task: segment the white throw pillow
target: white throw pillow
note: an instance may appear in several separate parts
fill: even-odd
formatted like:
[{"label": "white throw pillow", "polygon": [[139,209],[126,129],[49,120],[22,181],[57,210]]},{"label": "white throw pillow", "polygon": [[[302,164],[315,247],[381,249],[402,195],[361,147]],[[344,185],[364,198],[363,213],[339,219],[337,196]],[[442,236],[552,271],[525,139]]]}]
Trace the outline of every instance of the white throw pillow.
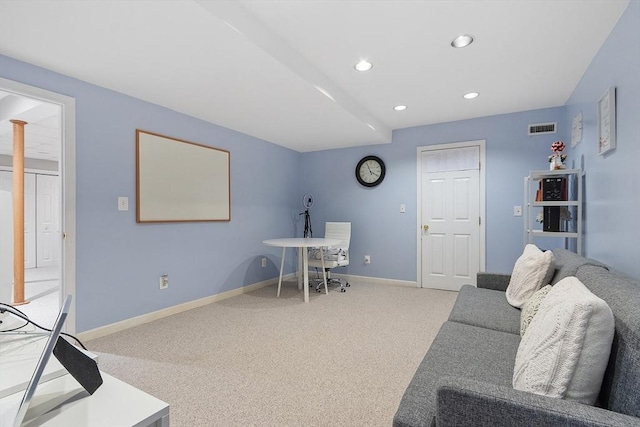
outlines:
[{"label": "white throw pillow", "polygon": [[599,393],[609,357],[614,333],[614,318],[611,310],[606,302],[594,295],[576,277],[567,277],[553,286],[544,299],[521,341],[518,349],[514,368],[513,383],[514,389],[531,392],[536,394],[576,401],[593,406]]},{"label": "white throw pillow", "polygon": [[523,305],[521,314],[520,329],[520,335],[524,336],[525,332],[532,320],[535,315],[538,311],[541,303],[544,299],[552,286],[550,285],[546,285],[535,292],[533,296]]},{"label": "white throw pillow", "polygon": [[506,292],[506,297],[509,304],[517,308],[521,308],[524,303],[539,289],[543,286],[549,283],[555,271],[555,265],[553,253],[550,251],[542,251],[533,244],[527,244],[524,249],[523,253],[516,262]]}]

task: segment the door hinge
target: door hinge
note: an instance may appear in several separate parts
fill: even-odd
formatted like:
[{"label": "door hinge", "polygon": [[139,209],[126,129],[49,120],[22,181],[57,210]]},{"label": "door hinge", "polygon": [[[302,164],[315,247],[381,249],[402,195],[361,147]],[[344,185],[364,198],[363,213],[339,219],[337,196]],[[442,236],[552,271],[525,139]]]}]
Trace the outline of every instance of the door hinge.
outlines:
[{"label": "door hinge", "polygon": [[481,225],[481,217],[479,217],[479,225]]}]

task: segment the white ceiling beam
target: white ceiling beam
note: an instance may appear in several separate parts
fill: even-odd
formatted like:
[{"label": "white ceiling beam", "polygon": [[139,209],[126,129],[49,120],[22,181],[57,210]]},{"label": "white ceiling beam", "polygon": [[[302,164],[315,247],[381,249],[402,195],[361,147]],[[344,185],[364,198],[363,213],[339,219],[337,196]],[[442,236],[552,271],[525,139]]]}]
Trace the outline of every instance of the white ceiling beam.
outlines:
[{"label": "white ceiling beam", "polygon": [[[358,103],[345,91],[336,85],[323,73],[319,70],[301,53],[296,50],[253,15],[237,1],[218,1],[194,0],[200,6],[230,27],[297,75],[320,93],[330,99],[362,123],[363,127],[367,127],[375,132],[379,138],[376,143],[387,143],[392,141],[392,129],[381,122]],[[349,67],[349,63],[344,66]]]}]

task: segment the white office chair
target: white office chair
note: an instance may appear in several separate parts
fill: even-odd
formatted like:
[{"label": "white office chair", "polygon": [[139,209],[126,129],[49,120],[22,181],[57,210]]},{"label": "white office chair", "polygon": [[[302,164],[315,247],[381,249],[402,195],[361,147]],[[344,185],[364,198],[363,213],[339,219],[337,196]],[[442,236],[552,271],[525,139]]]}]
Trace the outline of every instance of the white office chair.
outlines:
[{"label": "white office chair", "polygon": [[[325,222],[325,238],[341,240],[339,244],[325,249],[324,254],[324,265],[327,281],[327,285],[339,285],[341,292],[345,292],[350,285],[346,280],[340,279],[332,279],[330,276],[330,270],[339,267],[343,267],[349,265],[349,248],[351,233],[351,222]],[[319,249],[314,249],[309,252],[309,267],[322,268],[322,262]],[[320,292],[324,282],[321,279],[315,291]]]}]

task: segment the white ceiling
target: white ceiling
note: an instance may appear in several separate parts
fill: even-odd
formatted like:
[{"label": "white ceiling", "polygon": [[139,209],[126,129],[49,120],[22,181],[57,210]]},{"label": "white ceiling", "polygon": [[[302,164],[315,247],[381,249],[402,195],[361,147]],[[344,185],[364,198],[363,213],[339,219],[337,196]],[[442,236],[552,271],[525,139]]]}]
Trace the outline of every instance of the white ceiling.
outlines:
[{"label": "white ceiling", "polygon": [[53,161],[59,161],[61,148],[60,144],[61,138],[61,106],[43,102],[33,99],[20,96],[0,90],[0,155],[13,155],[13,124],[9,121],[13,119],[24,121],[28,123],[24,128],[25,138],[25,146],[24,155],[28,158],[41,159]]},{"label": "white ceiling", "polygon": [[[390,142],[393,129],[563,105],[630,0],[376,0],[285,0],[281,1],[145,0],[113,1],[99,0],[0,0],[0,53],[227,127],[301,152]],[[463,32],[474,35],[476,41],[466,48],[453,49],[449,42]],[[362,58],[373,62],[373,69],[365,74],[352,68]],[[480,92],[478,99],[464,100],[461,95],[471,91]],[[397,103],[409,106],[404,112],[392,110]]]}]

